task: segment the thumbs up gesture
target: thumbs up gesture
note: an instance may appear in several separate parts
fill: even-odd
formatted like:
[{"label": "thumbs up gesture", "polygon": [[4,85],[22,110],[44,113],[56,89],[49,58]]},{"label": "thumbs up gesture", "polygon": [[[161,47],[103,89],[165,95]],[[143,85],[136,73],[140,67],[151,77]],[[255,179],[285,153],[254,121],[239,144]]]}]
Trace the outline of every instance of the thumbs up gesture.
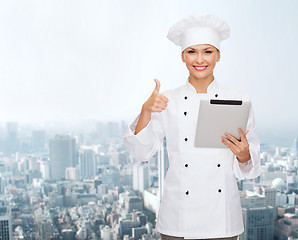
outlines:
[{"label": "thumbs up gesture", "polygon": [[155,88],[152,93],[148,100],[143,104],[143,107],[142,107],[144,111],[152,113],[153,112],[162,112],[167,106],[168,101],[169,101],[166,97],[159,93],[160,87],[160,82],[156,79],[154,79],[154,80],[156,84]]}]

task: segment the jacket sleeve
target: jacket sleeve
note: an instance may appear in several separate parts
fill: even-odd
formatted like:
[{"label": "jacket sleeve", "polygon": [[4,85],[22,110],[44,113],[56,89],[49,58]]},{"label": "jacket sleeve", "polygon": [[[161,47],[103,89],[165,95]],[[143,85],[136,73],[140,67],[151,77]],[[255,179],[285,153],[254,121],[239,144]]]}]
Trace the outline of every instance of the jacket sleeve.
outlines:
[{"label": "jacket sleeve", "polygon": [[257,177],[261,174],[260,159],[260,144],[256,129],[256,127],[253,110],[252,105],[251,107],[247,125],[247,130],[250,130],[249,131],[246,136],[247,139],[249,144],[249,148],[251,159],[248,161],[244,163],[240,163],[237,159],[235,155],[234,156],[234,160],[233,167],[235,175],[239,180],[248,179],[253,179]]},{"label": "jacket sleeve", "polygon": [[139,133],[135,135],[135,129],[137,124],[139,120],[140,114],[136,117],[136,119],[128,125],[128,129],[124,136],[124,143],[129,153],[138,161],[149,161],[159,148],[162,142],[165,135],[162,125],[162,117],[160,112],[153,112],[151,115],[151,119],[145,128],[142,129]]}]

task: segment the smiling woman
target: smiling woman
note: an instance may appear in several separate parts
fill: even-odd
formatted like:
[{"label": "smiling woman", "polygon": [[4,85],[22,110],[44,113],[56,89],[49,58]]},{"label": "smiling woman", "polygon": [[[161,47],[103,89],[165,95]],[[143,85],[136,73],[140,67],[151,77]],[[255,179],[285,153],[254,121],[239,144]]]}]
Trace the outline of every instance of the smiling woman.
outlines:
[{"label": "smiling woman", "polygon": [[260,176],[259,141],[255,125],[253,110],[250,111],[246,134],[239,128],[240,140],[228,133],[221,139],[226,148],[198,148],[194,146],[196,127],[199,112],[200,100],[213,98],[249,101],[249,97],[238,90],[222,85],[214,78],[213,71],[221,56],[220,51],[220,42],[229,36],[230,29],[226,22],[216,16],[209,14],[190,15],[170,28],[168,38],[176,44],[181,47],[181,57],[189,72],[189,76],[185,84],[177,88],[160,93],[160,82],[155,78],[156,87],[147,101],[143,104],[141,112],[129,126],[124,141],[129,152],[139,161],[148,161],[160,147],[165,136],[166,138],[170,165],[163,186],[163,194],[158,212],[156,229],[161,235],[162,240],[187,239],[226,239],[235,240],[244,230],[239,192],[236,179],[255,178]]},{"label": "smiling woman", "polygon": [[213,46],[205,44],[200,44],[202,45],[197,45],[186,48],[181,54],[182,60],[185,64],[190,74],[189,81],[197,90],[198,88],[198,93],[206,93],[206,89],[210,82],[210,79],[213,80],[213,71],[215,67],[217,62],[219,62],[220,58],[220,51]]}]

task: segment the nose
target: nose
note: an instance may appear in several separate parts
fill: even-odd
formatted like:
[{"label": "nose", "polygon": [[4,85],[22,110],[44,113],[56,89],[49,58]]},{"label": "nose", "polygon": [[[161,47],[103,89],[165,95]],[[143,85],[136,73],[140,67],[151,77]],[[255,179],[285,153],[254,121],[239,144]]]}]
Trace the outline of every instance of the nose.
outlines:
[{"label": "nose", "polygon": [[196,60],[198,63],[202,63],[203,61],[203,57],[201,53],[198,53],[197,55],[197,59]]}]

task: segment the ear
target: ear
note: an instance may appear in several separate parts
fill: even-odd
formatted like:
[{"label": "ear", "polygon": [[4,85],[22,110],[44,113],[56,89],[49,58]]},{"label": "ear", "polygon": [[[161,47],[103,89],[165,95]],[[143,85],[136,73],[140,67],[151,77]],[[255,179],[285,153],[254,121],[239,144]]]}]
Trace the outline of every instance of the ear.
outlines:
[{"label": "ear", "polygon": [[220,56],[220,52],[221,51],[217,50],[218,51],[217,62],[221,61],[220,60],[221,54]]},{"label": "ear", "polygon": [[184,52],[184,50],[181,54],[182,61],[185,63]]}]

